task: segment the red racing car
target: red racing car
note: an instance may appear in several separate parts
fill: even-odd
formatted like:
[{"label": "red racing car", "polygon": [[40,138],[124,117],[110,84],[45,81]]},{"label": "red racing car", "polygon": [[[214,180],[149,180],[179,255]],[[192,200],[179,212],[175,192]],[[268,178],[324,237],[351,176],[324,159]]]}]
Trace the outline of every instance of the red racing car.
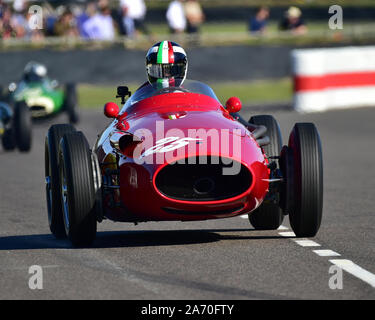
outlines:
[{"label": "red racing car", "polygon": [[45,160],[46,190],[50,230],[57,238],[68,237],[74,246],[88,246],[95,240],[97,223],[104,219],[136,223],[150,221],[190,221],[226,218],[247,214],[253,227],[258,230],[276,229],[281,225],[284,215],[289,215],[291,226],[297,237],[312,237],[317,233],[321,223],[323,179],[321,142],[315,126],[310,123],[296,123],[290,135],[288,145],[283,147],[279,126],[273,117],[268,115],[253,116],[247,123],[236,114],[242,107],[238,98],[230,98],[224,108],[210,87],[200,82],[186,80],[182,86],[157,89],[149,84],[144,84],[132,96],[126,87],[118,87],[118,93],[124,105],[121,111],[115,103],[106,103],[104,114],[114,120],[100,135],[91,150],[84,135],[69,124],[52,125],[46,137]]}]

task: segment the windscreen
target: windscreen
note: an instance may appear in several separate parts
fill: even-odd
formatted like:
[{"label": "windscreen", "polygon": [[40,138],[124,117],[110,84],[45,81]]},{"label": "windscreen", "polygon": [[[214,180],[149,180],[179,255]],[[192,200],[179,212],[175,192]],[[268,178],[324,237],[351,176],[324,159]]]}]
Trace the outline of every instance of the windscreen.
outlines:
[{"label": "windscreen", "polygon": [[154,87],[150,84],[143,86],[136,91],[127,101],[122,110],[122,112],[127,110],[130,107],[138,102],[150,97],[162,94],[176,93],[181,92],[196,93],[206,95],[218,101],[219,101],[213,90],[207,85],[201,82],[193,80],[185,80],[182,86],[178,87],[171,87],[162,89]]}]

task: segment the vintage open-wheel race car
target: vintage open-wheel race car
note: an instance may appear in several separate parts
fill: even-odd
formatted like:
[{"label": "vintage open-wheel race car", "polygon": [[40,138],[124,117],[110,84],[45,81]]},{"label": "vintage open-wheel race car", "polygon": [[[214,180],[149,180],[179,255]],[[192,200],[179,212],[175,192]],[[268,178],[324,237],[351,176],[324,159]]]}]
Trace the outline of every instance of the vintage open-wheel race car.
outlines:
[{"label": "vintage open-wheel race car", "polygon": [[209,86],[197,81],[186,80],[182,86],[158,89],[149,84],[144,84],[132,96],[126,87],[118,87],[118,93],[124,105],[121,112],[115,102],[106,103],[104,110],[105,115],[113,120],[99,136],[94,146],[90,147],[83,133],[68,124],[53,125],[49,130],[46,138],[45,167],[47,203],[49,225],[52,233],[58,238],[68,237],[75,247],[91,245],[95,238],[97,223],[104,219],[136,223],[150,221],[190,221],[225,218],[246,214],[256,230],[273,230],[280,226],[285,215],[289,215],[291,226],[297,237],[313,237],[318,232],[322,217],[323,168],[321,144],[317,128],[312,123],[296,123],[290,134],[288,145],[283,146],[279,125],[271,115],[254,115],[247,123],[239,115],[241,104],[238,98],[230,98],[224,108]]}]

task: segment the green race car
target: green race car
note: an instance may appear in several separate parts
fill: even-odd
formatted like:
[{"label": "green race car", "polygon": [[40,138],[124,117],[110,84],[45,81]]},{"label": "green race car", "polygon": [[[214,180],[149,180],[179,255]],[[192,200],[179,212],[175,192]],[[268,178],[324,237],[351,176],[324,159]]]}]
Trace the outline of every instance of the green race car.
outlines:
[{"label": "green race car", "polygon": [[79,116],[77,110],[77,94],[75,84],[71,83],[67,84],[63,87],[60,86],[56,80],[51,80],[47,78],[47,70],[44,65],[34,62],[29,62],[26,66],[22,80],[17,83],[12,83],[9,85],[8,92],[5,99],[10,105],[18,104],[24,102],[30,109],[32,118],[43,118],[55,115],[62,112],[66,112],[69,118],[69,122],[76,123],[79,121]]}]

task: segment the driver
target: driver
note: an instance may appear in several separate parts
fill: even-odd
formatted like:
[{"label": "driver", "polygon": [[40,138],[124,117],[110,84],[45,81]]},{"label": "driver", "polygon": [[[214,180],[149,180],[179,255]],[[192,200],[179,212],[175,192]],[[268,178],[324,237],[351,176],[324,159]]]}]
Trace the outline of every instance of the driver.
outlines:
[{"label": "driver", "polygon": [[[188,63],[186,52],[181,46],[174,42],[170,41],[162,41],[157,43],[150,48],[146,56],[146,70],[148,78],[148,82],[157,89],[182,86],[182,85],[186,78]],[[263,126],[259,126],[248,122],[241,117],[239,113],[231,113],[233,118],[248,128],[253,134],[255,138],[261,146],[269,144],[269,139],[266,135],[267,128]],[[146,82],[142,87],[148,83]]]},{"label": "driver", "polygon": [[146,56],[146,70],[149,83],[159,89],[171,87],[178,87],[182,85],[186,77],[188,65],[187,55],[184,49],[176,43],[171,41],[163,41],[156,44],[150,48]]},{"label": "driver", "polygon": [[47,68],[42,64],[35,62],[29,62],[25,67],[23,76],[23,80],[27,82],[40,82],[47,77]]}]

